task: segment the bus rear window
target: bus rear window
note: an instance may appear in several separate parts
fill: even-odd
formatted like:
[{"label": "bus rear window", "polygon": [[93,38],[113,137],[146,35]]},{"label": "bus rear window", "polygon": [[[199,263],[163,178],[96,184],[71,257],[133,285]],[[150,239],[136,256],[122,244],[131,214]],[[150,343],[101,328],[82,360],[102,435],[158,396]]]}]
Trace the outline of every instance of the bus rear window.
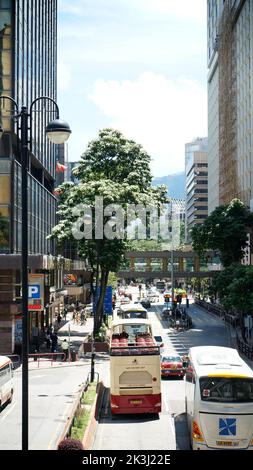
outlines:
[{"label": "bus rear window", "polygon": [[214,402],[230,403],[249,402],[253,402],[253,379],[242,378],[214,377],[201,377],[199,381],[200,383],[200,388],[201,400],[205,401]]}]

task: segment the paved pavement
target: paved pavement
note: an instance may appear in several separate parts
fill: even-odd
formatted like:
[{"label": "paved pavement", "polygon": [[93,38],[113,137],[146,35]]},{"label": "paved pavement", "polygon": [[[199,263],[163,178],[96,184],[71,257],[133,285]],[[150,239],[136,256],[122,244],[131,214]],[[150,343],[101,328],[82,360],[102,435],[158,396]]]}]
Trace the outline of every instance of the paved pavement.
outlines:
[{"label": "paved pavement", "polygon": [[[29,359],[29,370],[61,367],[66,367],[83,365],[89,358],[89,354],[84,356],[82,350],[82,345],[86,338],[90,335],[93,330],[93,317],[89,317],[83,325],[74,323],[72,319],[72,313],[68,313],[66,321],[62,321],[59,327],[56,326],[57,334],[60,341],[66,339],[69,343],[70,350],[75,350],[77,354],[76,361],[72,362],[68,360],[65,363],[59,353],[56,360],[52,360],[49,349],[47,351],[44,344],[40,349],[41,354],[45,353],[49,356],[41,356],[35,361],[33,357]],[[62,352],[60,344],[58,348],[58,353]],[[18,370],[22,370],[22,365],[16,369]],[[100,358],[101,354],[96,354],[97,357]]]}]

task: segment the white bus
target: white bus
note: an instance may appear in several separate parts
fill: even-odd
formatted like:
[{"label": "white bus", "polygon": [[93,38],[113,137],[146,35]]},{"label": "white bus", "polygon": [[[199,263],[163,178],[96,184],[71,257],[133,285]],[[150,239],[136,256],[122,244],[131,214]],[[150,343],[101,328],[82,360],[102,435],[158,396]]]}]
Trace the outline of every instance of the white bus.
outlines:
[{"label": "white bus", "polygon": [[141,319],[147,319],[147,310],[140,304],[128,304],[126,305],[121,305],[118,310],[118,316],[123,319],[134,319],[132,318]]},{"label": "white bus", "polygon": [[7,401],[11,402],[12,400],[14,388],[13,379],[13,373],[12,362],[8,357],[4,356],[0,356],[0,410],[4,403],[8,402]]},{"label": "white bus", "polygon": [[186,411],[191,443],[193,450],[232,449],[242,449],[253,450],[253,371],[242,359],[235,349],[225,347],[207,346],[189,348],[189,363],[185,376],[185,399]]}]

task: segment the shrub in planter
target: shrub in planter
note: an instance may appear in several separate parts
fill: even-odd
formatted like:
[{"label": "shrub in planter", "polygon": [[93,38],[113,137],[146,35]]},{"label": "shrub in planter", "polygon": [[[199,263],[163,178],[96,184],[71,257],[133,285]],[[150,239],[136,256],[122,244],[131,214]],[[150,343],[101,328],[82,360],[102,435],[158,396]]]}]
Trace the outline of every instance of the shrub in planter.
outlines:
[{"label": "shrub in planter", "polygon": [[60,442],[58,446],[58,450],[64,450],[68,451],[77,450],[84,450],[82,443],[80,440],[70,438],[66,438]]}]

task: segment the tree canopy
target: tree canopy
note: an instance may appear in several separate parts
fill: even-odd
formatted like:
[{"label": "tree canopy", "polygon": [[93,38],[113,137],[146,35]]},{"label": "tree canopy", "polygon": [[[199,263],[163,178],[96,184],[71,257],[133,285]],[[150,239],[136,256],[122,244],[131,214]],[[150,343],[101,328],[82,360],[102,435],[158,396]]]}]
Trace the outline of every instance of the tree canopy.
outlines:
[{"label": "tree canopy", "polygon": [[[76,185],[64,182],[57,190],[59,197],[59,212],[60,221],[52,232],[52,236],[62,243],[66,240],[71,239],[75,240],[81,257],[88,260],[91,272],[97,286],[101,286],[95,319],[95,331],[97,332],[103,317],[103,303],[109,272],[117,272],[124,259],[124,253],[130,246],[130,242],[125,236],[127,225],[125,217],[122,225],[109,223],[120,205],[119,215],[124,215],[129,204],[140,204],[151,207],[160,207],[167,199],[167,190],[165,186],[155,187],[151,186],[152,177],[150,169],[150,157],[141,146],[132,141],[125,138],[119,131],[111,129],[101,130],[97,139],[90,142],[87,149],[82,156],[78,167],[73,172],[80,182]],[[91,224],[85,227],[85,214],[87,210],[90,214]],[[98,224],[99,220],[102,224],[103,229],[102,236],[97,236]],[[96,202],[98,197],[103,198],[103,207],[97,207]],[[104,208],[111,205],[111,213],[105,213]],[[103,236],[106,230],[110,234],[110,238]],[[89,231],[90,238],[82,236]]]},{"label": "tree canopy", "polygon": [[226,267],[235,262],[240,262],[244,255],[244,250],[247,245],[249,231],[252,229],[253,223],[253,215],[247,207],[238,199],[233,199],[230,204],[221,206],[215,209],[205,220],[203,224],[194,226],[191,230],[191,234],[193,247],[200,257],[203,257],[205,252],[210,249],[219,250],[221,260],[224,266]]}]

